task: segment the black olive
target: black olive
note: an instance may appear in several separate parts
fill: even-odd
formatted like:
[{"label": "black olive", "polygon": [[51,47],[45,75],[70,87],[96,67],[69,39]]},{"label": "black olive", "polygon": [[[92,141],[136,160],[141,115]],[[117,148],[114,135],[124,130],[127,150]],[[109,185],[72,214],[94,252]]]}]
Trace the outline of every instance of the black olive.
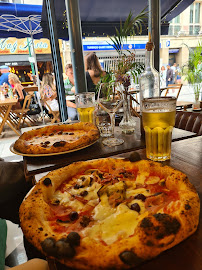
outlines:
[{"label": "black olive", "polygon": [[135,203],[131,205],[131,210],[133,210],[139,213],[140,211],[140,207],[138,203]]},{"label": "black olive", "polygon": [[52,145],[55,147],[61,147],[65,145],[66,143],[66,141],[60,141],[56,142]]},{"label": "black olive", "polygon": [[50,237],[51,238],[46,238],[41,244],[42,248],[44,252],[51,256],[52,255],[56,255],[56,254],[55,240],[54,239]]},{"label": "black olive", "polygon": [[145,196],[142,194],[138,194],[134,196],[134,199],[140,200],[144,202],[146,200],[146,196]]},{"label": "black olive", "polygon": [[50,141],[45,141],[44,144],[50,144]]},{"label": "black olive", "polygon": [[54,136],[54,133],[50,133],[49,136]]},{"label": "black olive", "polygon": [[123,252],[122,252],[119,256],[122,261],[126,264],[130,265],[134,265],[139,263],[144,260],[140,259],[142,258],[137,257],[137,256],[134,252],[130,251],[125,251]]},{"label": "black olive", "polygon": [[74,189],[79,189],[80,187],[80,185],[79,184],[75,184],[74,187]]},{"label": "black olive", "polygon": [[135,162],[141,160],[141,159],[140,155],[136,152],[133,152],[129,157],[129,161],[131,162]]},{"label": "black olive", "polygon": [[43,180],[43,184],[46,186],[52,185],[51,179],[50,178],[46,178]]},{"label": "black olive", "polygon": [[63,133],[63,131],[59,131],[58,134],[58,135],[62,135]]},{"label": "black olive", "polygon": [[77,212],[76,211],[73,211],[69,214],[70,218],[71,221],[77,220],[79,216]]},{"label": "black olive", "polygon": [[59,205],[60,204],[60,200],[57,199],[51,203],[54,205]]},{"label": "black olive", "polygon": [[80,195],[80,196],[84,197],[88,195],[88,192],[89,191],[85,190],[81,192]]},{"label": "black olive", "polygon": [[66,239],[66,241],[67,241],[69,242],[71,246],[79,246],[80,244],[80,235],[76,232],[70,232]]},{"label": "black olive", "polygon": [[158,192],[152,195],[153,196],[157,196],[161,194],[162,194],[162,192]]},{"label": "black olive", "polygon": [[83,227],[87,227],[90,222],[90,217],[86,216],[83,216],[81,221],[80,222],[81,226]]},{"label": "black olive", "polygon": [[70,243],[69,243],[63,239],[59,240],[55,243],[56,249],[58,257],[61,257],[70,258],[74,257],[75,253],[75,251],[73,247],[71,247]]},{"label": "black olive", "polygon": [[70,132],[69,135],[74,135],[74,133],[72,132]]}]

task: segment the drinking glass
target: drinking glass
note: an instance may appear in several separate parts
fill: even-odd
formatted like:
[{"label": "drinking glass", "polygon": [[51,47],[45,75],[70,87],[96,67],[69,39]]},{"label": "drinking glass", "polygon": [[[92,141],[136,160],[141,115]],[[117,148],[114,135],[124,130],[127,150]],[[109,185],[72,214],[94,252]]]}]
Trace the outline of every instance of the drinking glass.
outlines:
[{"label": "drinking glass", "polygon": [[176,97],[158,97],[156,98],[146,98],[142,100],[142,113],[143,127],[145,131],[146,141],[146,154],[147,158],[156,161],[164,161],[170,159],[171,155],[171,151],[172,131],[175,124],[176,104]]},{"label": "drinking glass", "polygon": [[77,94],[76,93],[75,100],[77,109],[79,116],[79,120],[82,122],[89,122],[93,123],[94,122],[93,115],[95,108],[95,93],[93,92],[85,92]]},{"label": "drinking glass", "polygon": [[103,140],[103,144],[110,147],[119,145],[123,143],[124,141],[123,139],[119,139],[114,137],[115,118],[115,114],[118,109],[122,106],[123,102],[123,93],[121,87],[118,86],[120,85],[109,83],[102,83],[99,90],[98,97],[98,103],[102,109],[106,111],[109,115],[111,120],[111,132],[112,134],[110,138],[107,138]]}]

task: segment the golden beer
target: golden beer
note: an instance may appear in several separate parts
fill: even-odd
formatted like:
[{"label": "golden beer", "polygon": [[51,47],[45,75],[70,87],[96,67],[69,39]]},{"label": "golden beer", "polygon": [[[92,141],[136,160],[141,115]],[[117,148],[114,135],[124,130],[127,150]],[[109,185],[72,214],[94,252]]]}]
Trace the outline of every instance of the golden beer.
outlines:
[{"label": "golden beer", "polygon": [[143,127],[144,127],[146,139],[146,154],[147,158],[148,158],[155,161],[163,161],[169,159],[170,159],[171,151],[172,130],[175,123],[175,111],[166,111],[155,112],[155,110],[154,110],[146,112],[142,112]]},{"label": "golden beer", "polygon": [[82,122],[89,122],[93,123],[94,121],[94,116],[93,118],[94,113],[93,113],[95,109],[95,107],[91,106],[93,107],[89,107],[77,108],[77,110],[79,114],[79,120]]}]

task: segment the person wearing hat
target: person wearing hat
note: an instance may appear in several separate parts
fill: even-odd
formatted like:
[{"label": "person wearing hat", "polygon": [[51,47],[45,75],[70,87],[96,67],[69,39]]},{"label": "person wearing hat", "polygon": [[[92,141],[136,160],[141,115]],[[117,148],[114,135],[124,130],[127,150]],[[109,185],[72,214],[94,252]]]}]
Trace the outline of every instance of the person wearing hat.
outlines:
[{"label": "person wearing hat", "polygon": [[9,71],[9,67],[5,65],[1,66],[0,67],[0,71],[2,75],[0,77],[0,85],[4,85],[2,84],[5,83],[9,85],[10,85],[8,81],[8,77],[10,73]]}]

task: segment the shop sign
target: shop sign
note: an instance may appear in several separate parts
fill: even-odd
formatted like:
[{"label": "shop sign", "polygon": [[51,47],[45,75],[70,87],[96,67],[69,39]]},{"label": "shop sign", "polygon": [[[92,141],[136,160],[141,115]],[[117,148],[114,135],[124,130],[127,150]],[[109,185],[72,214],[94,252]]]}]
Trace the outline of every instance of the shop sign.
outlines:
[{"label": "shop sign", "polygon": [[[31,42],[32,42],[30,38],[26,39],[27,38],[21,39],[11,38],[8,38],[4,39],[0,39],[0,55],[3,54],[29,54],[28,42],[28,40],[31,47]],[[35,53],[38,54],[49,54],[51,53],[49,40],[47,39],[41,39],[39,40],[34,40],[34,45]]]},{"label": "shop sign", "polygon": [[[110,44],[84,44],[83,46],[83,50],[86,51],[96,51],[111,50],[115,50],[115,48]],[[145,49],[145,45],[146,45],[145,43],[141,44],[135,44],[131,43],[129,44],[124,44],[123,46],[123,50],[141,49]]]}]

